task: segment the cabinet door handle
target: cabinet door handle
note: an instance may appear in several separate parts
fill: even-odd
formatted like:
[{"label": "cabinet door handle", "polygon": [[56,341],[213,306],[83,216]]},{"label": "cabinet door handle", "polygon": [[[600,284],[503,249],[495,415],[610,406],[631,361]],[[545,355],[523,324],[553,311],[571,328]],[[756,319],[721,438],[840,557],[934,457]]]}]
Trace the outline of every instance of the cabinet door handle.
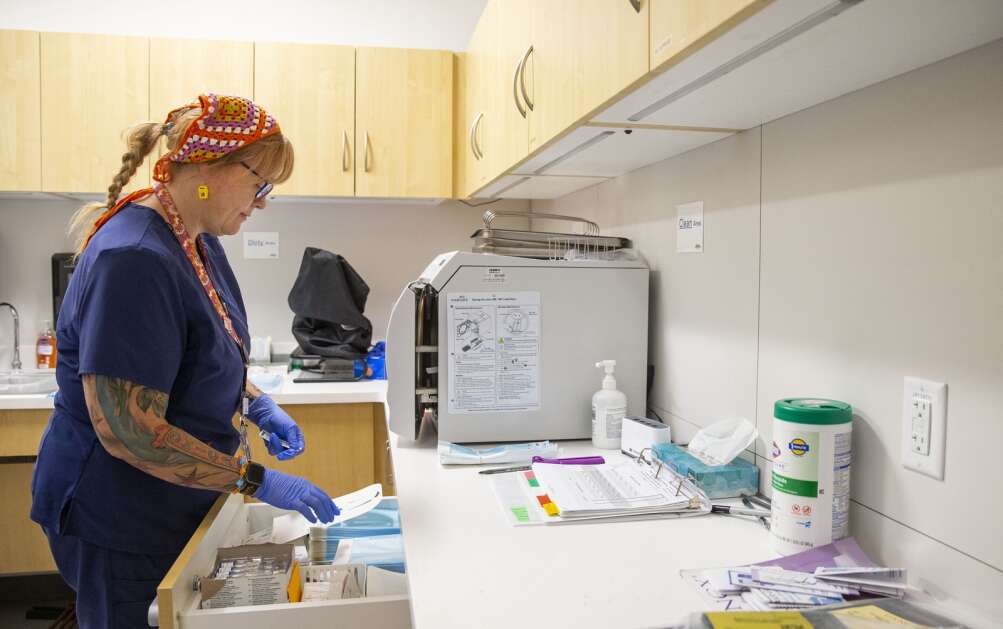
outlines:
[{"label": "cabinet door handle", "polygon": [[342,162],[343,171],[346,172],[349,170],[350,166],[349,141],[347,130],[343,130],[343,139]]},{"label": "cabinet door handle", "polygon": [[477,151],[478,155],[478,159],[483,159],[484,155],[479,143],[479,137],[478,135],[479,127],[484,115],[482,111],[478,116],[475,126],[474,136],[475,144]]},{"label": "cabinet door handle", "polygon": [[519,80],[525,57],[524,55],[518,62],[515,68],[512,81],[512,92],[516,108],[524,119],[527,117],[527,112],[520,102],[518,89],[519,85]]},{"label": "cabinet door handle", "polygon": [[632,6],[635,11],[635,12],[640,13],[641,9],[641,1],[639,0],[628,0],[630,5]]},{"label": "cabinet door handle", "polygon": [[370,153],[370,140],[368,135],[368,131],[364,131],[364,172],[368,173],[370,169],[370,161],[369,157]]},{"label": "cabinet door handle", "polygon": [[483,116],[483,112],[480,112],[472,122],[469,132],[469,141],[471,150],[474,156],[479,161],[483,156],[479,151],[479,147],[477,146],[476,131],[480,121]]},{"label": "cabinet door handle", "polygon": [[534,51],[534,47],[530,45],[523,57],[520,63],[519,76],[519,84],[523,99],[529,111],[534,111],[534,103],[530,98],[527,91],[525,80],[525,76],[526,62],[528,61],[529,57]]}]

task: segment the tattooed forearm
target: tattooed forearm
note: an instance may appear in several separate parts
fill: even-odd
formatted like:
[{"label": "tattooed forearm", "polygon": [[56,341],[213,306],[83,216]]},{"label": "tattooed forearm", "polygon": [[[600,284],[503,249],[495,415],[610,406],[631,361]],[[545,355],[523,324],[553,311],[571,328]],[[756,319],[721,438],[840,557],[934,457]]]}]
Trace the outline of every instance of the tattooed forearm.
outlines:
[{"label": "tattooed forearm", "polygon": [[250,381],[249,377],[245,384],[245,390],[249,397],[255,399],[262,395],[262,391]]},{"label": "tattooed forearm", "polygon": [[152,475],[172,483],[196,488],[229,491],[235,487],[240,471],[239,463],[233,457],[210,447],[183,430],[168,423],[165,418],[168,399],[168,394],[123,379],[96,375],[83,375],[83,387],[90,417],[98,438],[109,453]]}]

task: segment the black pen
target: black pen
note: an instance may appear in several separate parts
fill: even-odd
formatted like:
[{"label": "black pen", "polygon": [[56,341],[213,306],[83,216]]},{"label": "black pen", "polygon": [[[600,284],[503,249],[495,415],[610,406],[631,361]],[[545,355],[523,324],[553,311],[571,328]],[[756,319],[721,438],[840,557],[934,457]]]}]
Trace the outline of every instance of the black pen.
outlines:
[{"label": "black pen", "polygon": [[725,505],[712,505],[712,512],[733,515],[741,515],[757,517],[765,517],[770,515],[770,513],[761,509],[752,509],[737,507],[733,507]]}]

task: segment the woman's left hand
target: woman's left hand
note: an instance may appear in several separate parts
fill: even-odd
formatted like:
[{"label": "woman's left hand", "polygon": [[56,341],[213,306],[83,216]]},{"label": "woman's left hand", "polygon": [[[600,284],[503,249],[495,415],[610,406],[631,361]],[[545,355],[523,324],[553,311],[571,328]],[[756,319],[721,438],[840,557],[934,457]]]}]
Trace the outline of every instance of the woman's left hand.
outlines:
[{"label": "woman's left hand", "polygon": [[289,460],[301,454],[305,448],[305,439],[301,430],[292,418],[283,410],[267,395],[262,394],[249,403],[248,416],[260,429],[269,433],[269,437],[265,441],[268,452],[279,460]]}]

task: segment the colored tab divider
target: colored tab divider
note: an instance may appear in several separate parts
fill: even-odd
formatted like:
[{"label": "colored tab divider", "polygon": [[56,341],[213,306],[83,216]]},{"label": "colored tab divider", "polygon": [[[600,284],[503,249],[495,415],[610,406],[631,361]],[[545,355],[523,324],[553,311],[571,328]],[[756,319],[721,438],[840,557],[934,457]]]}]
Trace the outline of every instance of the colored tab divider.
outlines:
[{"label": "colored tab divider", "polygon": [[551,517],[559,515],[559,509],[546,494],[538,495],[537,498],[545,512]]},{"label": "colored tab divider", "polygon": [[530,487],[539,488],[539,482],[535,476],[534,472],[528,471],[524,473]]},{"label": "colored tab divider", "polygon": [[523,506],[517,507],[511,507],[511,510],[514,515],[519,523],[526,523],[530,522],[530,518],[529,513],[527,507]]}]

